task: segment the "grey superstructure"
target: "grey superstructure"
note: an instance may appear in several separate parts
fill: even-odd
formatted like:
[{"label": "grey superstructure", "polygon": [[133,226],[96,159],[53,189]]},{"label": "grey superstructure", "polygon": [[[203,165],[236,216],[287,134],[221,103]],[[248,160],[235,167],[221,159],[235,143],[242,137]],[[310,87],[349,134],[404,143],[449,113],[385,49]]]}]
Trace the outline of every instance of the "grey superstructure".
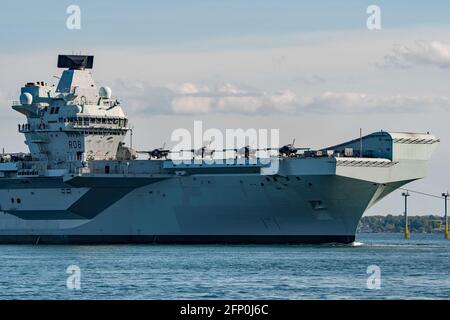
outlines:
[{"label": "grey superstructure", "polygon": [[249,161],[246,156],[243,162],[210,164],[203,161],[180,164],[164,159],[137,160],[135,151],[122,143],[128,131],[128,121],[118,101],[111,98],[111,91],[108,87],[97,88],[89,70],[93,62],[93,56],[63,56],[59,57],[58,67],[66,67],[57,87],[41,82],[28,83],[21,90],[20,101],[13,104],[12,108],[26,116],[27,122],[19,125],[19,132],[24,134],[31,154],[2,154],[0,168],[0,243],[112,243],[135,242],[164,243],[252,242],[265,243],[312,243],[335,242],[349,243],[354,241],[357,225],[365,210],[402,185],[425,176],[427,162],[440,139],[428,134],[377,132],[342,144],[315,151],[293,152],[280,149],[280,154],[267,161]]}]

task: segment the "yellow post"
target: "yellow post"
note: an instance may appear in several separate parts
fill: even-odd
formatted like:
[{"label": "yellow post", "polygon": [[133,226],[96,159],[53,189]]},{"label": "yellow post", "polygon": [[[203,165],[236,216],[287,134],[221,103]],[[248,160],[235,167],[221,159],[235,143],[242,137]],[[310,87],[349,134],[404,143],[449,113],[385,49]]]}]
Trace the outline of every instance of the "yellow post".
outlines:
[{"label": "yellow post", "polygon": [[405,199],[405,204],[404,202],[405,207],[404,216],[404,224],[405,228],[404,231],[404,235],[405,239],[409,239],[410,237],[410,233],[408,224],[407,209],[407,197],[410,196],[409,192],[407,191],[403,193],[402,194],[402,195]]},{"label": "yellow post", "polygon": [[447,198],[448,198],[450,194],[447,191],[446,193],[442,193],[443,198],[444,196],[445,204],[445,217],[444,215],[445,230],[444,228],[445,239],[449,239],[449,230],[448,223],[447,206]]}]

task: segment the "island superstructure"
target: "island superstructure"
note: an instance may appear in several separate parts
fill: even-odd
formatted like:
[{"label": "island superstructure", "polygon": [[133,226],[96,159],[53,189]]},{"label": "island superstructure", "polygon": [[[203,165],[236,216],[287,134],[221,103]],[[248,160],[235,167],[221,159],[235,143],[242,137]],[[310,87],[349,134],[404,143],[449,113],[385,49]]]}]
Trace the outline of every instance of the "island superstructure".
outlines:
[{"label": "island superstructure", "polygon": [[0,243],[327,243],[331,242],[350,243],[354,241],[357,225],[364,212],[387,195],[402,186],[426,175],[427,163],[440,140],[434,135],[419,133],[376,132],[335,146],[300,152],[290,144],[279,149],[279,153],[267,159],[249,159],[254,153],[246,149],[244,161],[210,163],[201,159],[178,163],[166,158],[169,150],[156,149],[149,153],[149,159],[138,159],[136,151],[123,143],[129,129],[128,119],[119,101],[113,98],[111,88],[105,87],[97,88],[90,71],[93,66],[93,56],[73,55],[59,55],[58,67],[65,69],[56,87],[41,81],[27,83],[21,90],[20,100],[11,107],[25,116],[27,120],[18,125],[18,131],[24,135],[29,154],[2,154],[0,167]]}]

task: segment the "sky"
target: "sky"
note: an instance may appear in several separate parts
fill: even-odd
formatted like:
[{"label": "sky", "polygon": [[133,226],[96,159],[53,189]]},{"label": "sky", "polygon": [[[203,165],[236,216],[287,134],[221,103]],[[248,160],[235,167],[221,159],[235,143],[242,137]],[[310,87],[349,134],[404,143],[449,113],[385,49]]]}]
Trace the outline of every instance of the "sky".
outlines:
[{"label": "sky", "polygon": [[[26,151],[23,138],[15,129],[23,117],[10,109],[11,101],[18,100],[21,85],[29,81],[56,82],[61,71],[56,68],[57,55],[63,53],[95,54],[93,75],[99,84],[110,86],[114,96],[120,100],[134,127],[133,145],[147,150],[170,142],[171,132],[178,128],[192,129],[194,120],[202,120],[206,128],[280,128],[280,143],[289,143],[295,137],[297,145],[320,148],[358,137],[360,128],[366,133],[380,130],[430,132],[441,138],[441,143],[429,165],[429,173],[426,178],[408,185],[411,189],[438,195],[450,189],[450,175],[447,165],[450,159],[450,91],[450,2],[437,0],[430,3],[422,1],[277,1],[273,0],[245,1],[205,1],[43,1],[3,2],[0,9],[0,125],[1,143],[7,152]],[[414,195],[409,198],[410,214],[443,214],[443,200]],[[365,214],[402,214],[403,200],[398,190]],[[81,29],[69,30],[65,24],[69,16],[66,11],[69,5],[78,5],[81,11]],[[380,7],[381,30],[368,30],[366,23],[369,15],[365,12],[370,4]]]}]

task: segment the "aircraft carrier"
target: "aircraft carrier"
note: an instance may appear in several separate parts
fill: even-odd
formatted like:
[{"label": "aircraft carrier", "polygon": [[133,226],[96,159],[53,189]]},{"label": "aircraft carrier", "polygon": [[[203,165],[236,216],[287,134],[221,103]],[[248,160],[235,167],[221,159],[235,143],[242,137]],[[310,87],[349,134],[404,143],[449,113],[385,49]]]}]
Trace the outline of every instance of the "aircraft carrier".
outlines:
[{"label": "aircraft carrier", "polygon": [[127,118],[118,100],[112,98],[111,88],[105,87],[97,88],[92,76],[93,56],[71,55],[59,55],[58,66],[64,70],[57,86],[52,86],[42,81],[26,83],[21,89],[20,101],[13,103],[12,109],[26,116],[26,122],[17,125],[19,133],[24,134],[29,153],[17,154],[3,153],[0,158],[0,243],[28,243],[39,244],[68,243],[350,243],[354,241],[358,222],[365,211],[397,188],[425,176],[427,163],[440,140],[432,135],[419,133],[376,132],[338,145],[325,147],[318,150],[300,150],[291,144],[284,146],[267,159],[249,159],[256,154],[246,146],[239,146],[243,152],[238,161],[206,162],[203,152],[193,153],[191,162],[178,163],[170,160],[170,150],[158,149],[148,152],[149,159],[138,159],[136,150],[124,144],[125,137],[130,130]]}]

